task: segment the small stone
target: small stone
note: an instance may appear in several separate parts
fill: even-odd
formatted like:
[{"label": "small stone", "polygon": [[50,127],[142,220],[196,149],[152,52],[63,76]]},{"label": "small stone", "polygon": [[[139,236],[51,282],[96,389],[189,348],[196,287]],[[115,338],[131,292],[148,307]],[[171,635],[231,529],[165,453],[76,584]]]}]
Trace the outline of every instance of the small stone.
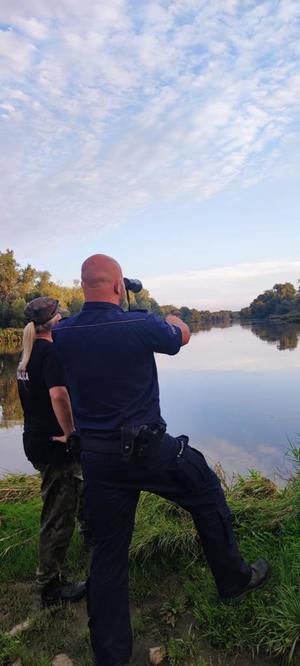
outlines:
[{"label": "small stone", "polygon": [[23,622],[16,625],[8,632],[9,635],[13,637],[17,635],[19,633],[27,630],[30,626],[30,620],[28,619]]},{"label": "small stone", "polygon": [[73,666],[73,663],[71,659],[65,654],[61,653],[61,654],[56,655],[52,663],[52,666]]},{"label": "small stone", "polygon": [[166,650],[164,646],[157,646],[159,647],[154,647],[149,649],[149,657],[150,663],[156,665],[161,664],[167,655],[167,654]]}]

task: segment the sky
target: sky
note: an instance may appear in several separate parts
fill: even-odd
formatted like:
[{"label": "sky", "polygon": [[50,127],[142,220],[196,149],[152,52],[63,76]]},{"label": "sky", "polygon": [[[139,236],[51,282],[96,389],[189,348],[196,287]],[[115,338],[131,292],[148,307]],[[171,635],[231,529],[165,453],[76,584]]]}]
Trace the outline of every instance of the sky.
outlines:
[{"label": "sky", "polygon": [[138,277],[160,304],[187,305],[201,309],[238,308],[248,305],[255,296],[277,282],[292,281],[296,286],[300,273],[300,197],[300,115],[300,0],[44,0],[0,0],[0,193],[1,208],[0,249],[12,248],[19,263],[50,271],[54,279],[69,284],[80,276],[80,264],[88,255],[100,252],[114,256],[121,264],[127,276]]}]

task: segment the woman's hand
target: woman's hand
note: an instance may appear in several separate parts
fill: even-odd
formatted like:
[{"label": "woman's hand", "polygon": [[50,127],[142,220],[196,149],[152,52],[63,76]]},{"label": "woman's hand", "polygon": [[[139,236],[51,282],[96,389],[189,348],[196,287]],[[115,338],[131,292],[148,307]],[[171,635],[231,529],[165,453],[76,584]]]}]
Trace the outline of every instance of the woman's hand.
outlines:
[{"label": "woman's hand", "polygon": [[65,444],[67,443],[67,436],[65,435],[61,435],[63,436],[53,436],[49,438],[53,441],[57,441],[62,443]]}]

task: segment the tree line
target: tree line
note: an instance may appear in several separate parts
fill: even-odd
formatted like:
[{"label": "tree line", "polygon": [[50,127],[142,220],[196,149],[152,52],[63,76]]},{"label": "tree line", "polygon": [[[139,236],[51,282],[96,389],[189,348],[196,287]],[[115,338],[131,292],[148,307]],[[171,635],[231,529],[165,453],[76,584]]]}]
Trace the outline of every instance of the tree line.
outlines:
[{"label": "tree line", "polygon": [[[83,303],[83,293],[78,280],[74,280],[72,286],[68,287],[53,281],[50,272],[46,270],[41,271],[28,264],[24,267],[20,266],[14,255],[14,251],[9,249],[4,252],[0,252],[0,328],[22,328],[24,324],[24,309],[27,302],[39,296],[44,295],[57,298],[64,309],[71,315],[80,311]],[[228,325],[238,318],[242,320],[262,320],[270,318],[279,318],[291,321],[300,319],[300,288],[296,289],[290,282],[275,284],[273,288],[265,291],[254,299],[249,306],[242,309],[239,313],[228,310],[221,310],[216,312],[172,305],[159,305],[146,288],[137,294],[130,294],[131,307],[145,309],[160,315],[165,316],[170,313],[179,315],[193,330],[197,330],[217,325],[222,326]]]},{"label": "tree line", "polygon": [[240,312],[241,319],[245,320],[249,319],[253,320],[280,319],[290,321],[296,321],[300,320],[300,288],[296,289],[292,283],[288,282],[284,283],[278,283],[274,285],[272,289],[268,289],[254,299],[248,307],[243,308]]},{"label": "tree line", "polygon": [[[50,272],[46,270],[42,271],[36,269],[29,264],[24,267],[20,266],[14,255],[14,251],[8,249],[4,252],[0,252],[0,328],[4,329],[11,328],[20,328],[24,326],[24,309],[27,302],[42,295],[48,296],[58,299],[62,307],[71,315],[80,311],[83,303],[83,294],[79,281],[74,279],[72,287],[67,287],[53,281]],[[224,310],[217,312],[203,311],[183,306],[179,308],[173,305],[160,306],[147,289],[143,289],[138,294],[130,294],[130,302],[132,308],[146,309],[153,313],[165,316],[170,313],[177,314],[195,330],[202,328],[209,328],[213,325],[228,325],[234,316],[232,312]]]},{"label": "tree line", "polygon": [[65,308],[72,314],[80,310],[83,300],[82,292],[79,281],[74,280],[72,287],[66,287],[56,283],[51,278],[51,274],[46,270],[40,271],[28,264],[24,268],[19,265],[15,259],[13,250],[7,250],[4,252],[0,252],[0,327],[4,328],[11,327],[16,328],[24,326],[24,310],[26,303],[35,298],[42,295],[53,297],[58,299],[63,308]]}]

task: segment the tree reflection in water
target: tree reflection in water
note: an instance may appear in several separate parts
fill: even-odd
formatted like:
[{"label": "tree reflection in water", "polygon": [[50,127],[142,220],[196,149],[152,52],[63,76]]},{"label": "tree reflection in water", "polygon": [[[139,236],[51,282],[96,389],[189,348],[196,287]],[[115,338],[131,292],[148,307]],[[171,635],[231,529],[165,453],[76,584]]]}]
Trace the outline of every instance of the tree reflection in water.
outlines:
[{"label": "tree reflection in water", "polygon": [[[23,415],[21,406],[18,395],[16,376],[16,370],[19,353],[5,353],[1,348],[0,359],[0,428],[8,428],[12,426],[21,424],[23,420]],[[293,350],[297,347],[300,335],[300,325],[267,321],[269,322],[265,322],[247,323],[241,322],[242,327],[252,331],[253,334],[262,340],[271,344],[276,344],[278,350]],[[208,322],[204,323],[194,322],[190,325],[193,333],[201,331],[208,331],[214,328],[226,328],[231,325],[231,322],[225,320],[215,324]]]},{"label": "tree reflection in water", "polygon": [[291,324],[279,322],[273,322],[267,321],[269,322],[242,323],[241,322],[242,327],[251,330],[258,338],[271,344],[276,344],[278,350],[291,350],[296,349],[299,341],[300,333],[300,328],[299,324]]},{"label": "tree reflection in water", "polygon": [[0,427],[4,428],[8,428],[14,425],[18,425],[23,419],[23,415],[21,406],[18,395],[16,376],[16,370],[19,354],[17,353],[7,353],[5,354],[0,354]]}]

